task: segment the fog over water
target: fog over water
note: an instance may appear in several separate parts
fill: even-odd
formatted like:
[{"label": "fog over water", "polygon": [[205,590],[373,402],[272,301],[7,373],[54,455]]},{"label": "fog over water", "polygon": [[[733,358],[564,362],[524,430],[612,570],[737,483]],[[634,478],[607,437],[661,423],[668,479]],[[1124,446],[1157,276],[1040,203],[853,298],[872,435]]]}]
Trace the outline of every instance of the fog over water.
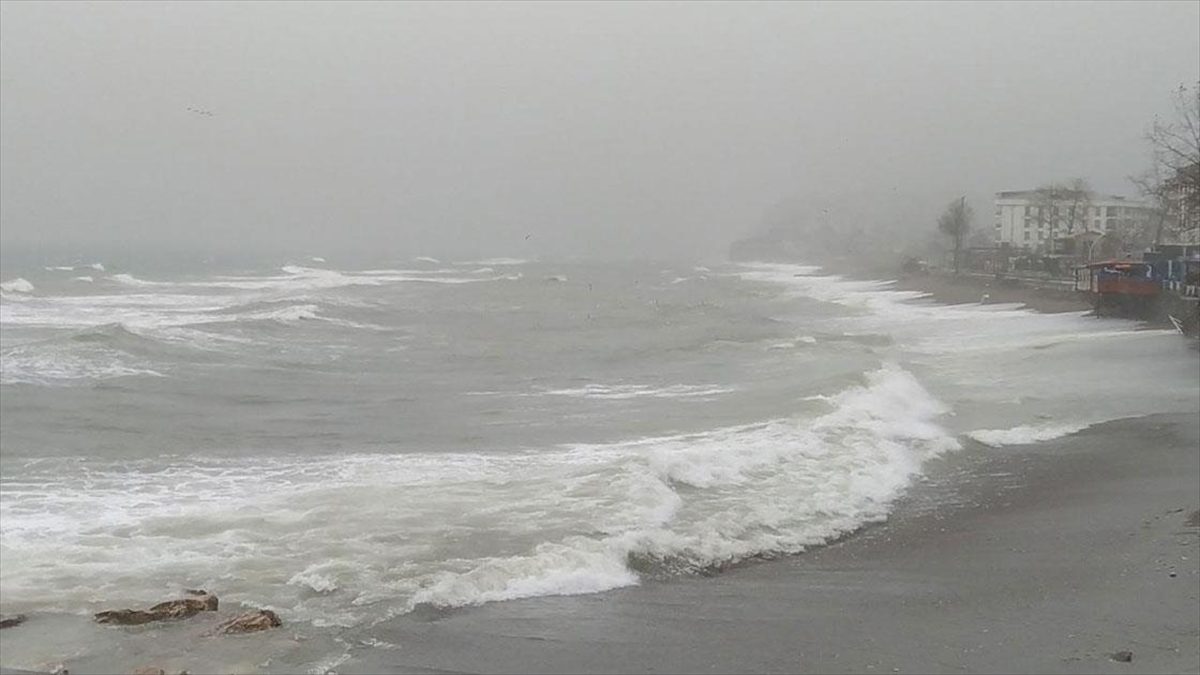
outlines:
[{"label": "fog over water", "polygon": [[770,206],[786,199],[832,211],[833,222],[925,231],[945,200],[963,193],[987,216],[991,193],[1079,175],[1101,191],[1131,193],[1124,178],[1148,165],[1142,132],[1169,104],[1169,91],[1199,75],[1200,7],[1197,3],[943,4],[645,4],[605,3],[161,4],[5,3],[0,11],[0,151],[0,242],[9,263],[23,255],[91,257],[215,253],[475,256],[721,258],[731,240],[754,229]]},{"label": "fog over water", "polygon": [[[848,279],[830,259],[755,261],[757,253],[809,255],[821,240],[900,261],[903,246],[936,236],[937,213],[962,194],[975,206],[977,231],[990,231],[993,193],[1079,176],[1101,192],[1134,193],[1125,178],[1150,164],[1143,133],[1180,84],[1200,80],[1200,3],[1167,4],[453,3],[2,3],[0,26],[0,615],[26,614],[25,623],[0,633],[0,670],[95,672],[378,672],[378,662],[400,671],[448,672],[411,659],[427,634],[394,628],[547,596],[595,594],[804,553],[902,513],[912,488],[935,478],[953,486],[995,481],[974,463],[1124,419],[1200,410],[1198,350],[1171,328],[1077,311],[1040,313],[989,288],[953,306],[885,280]],[[188,619],[127,628],[96,623],[94,612],[156,605],[190,587],[219,594],[221,608]],[[248,638],[197,639],[241,611],[274,611],[284,626]],[[930,578],[919,586],[920,602],[960,600]],[[1097,490],[1070,474],[1063,493]],[[763,227],[788,229],[787,251]],[[929,615],[904,609],[905,631]],[[789,635],[776,648],[806,659]],[[630,614],[632,636],[654,621]],[[873,636],[863,654],[890,651]]]}]

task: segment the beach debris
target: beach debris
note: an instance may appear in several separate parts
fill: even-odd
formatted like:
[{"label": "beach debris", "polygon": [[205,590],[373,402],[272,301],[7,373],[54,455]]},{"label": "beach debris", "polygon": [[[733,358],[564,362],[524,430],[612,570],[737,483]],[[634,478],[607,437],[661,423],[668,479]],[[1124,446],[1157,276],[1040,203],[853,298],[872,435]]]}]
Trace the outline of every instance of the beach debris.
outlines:
[{"label": "beach debris", "polygon": [[1133,660],[1133,652],[1126,650],[1113,653],[1110,658],[1114,661],[1119,662],[1128,663]]},{"label": "beach debris", "polygon": [[227,620],[218,625],[209,635],[222,634],[241,634],[261,631],[281,626],[282,622],[272,610],[260,610],[244,613]]},{"label": "beach debris", "polygon": [[131,671],[131,675],[167,675],[164,669],[154,666],[142,666]]},{"label": "beach debris", "polygon": [[19,614],[15,615],[9,616],[0,615],[0,629],[14,627],[24,622],[28,618],[23,614]]},{"label": "beach debris", "polygon": [[51,675],[69,675],[69,671],[64,664],[58,664],[53,668],[51,670]]},{"label": "beach debris", "polygon": [[125,609],[104,611],[94,615],[94,619],[99,623],[126,625],[138,625],[156,621],[185,619],[204,611],[217,611],[219,604],[218,597],[201,590],[188,590],[184,592],[196,597],[173,600],[157,604],[146,610]]}]

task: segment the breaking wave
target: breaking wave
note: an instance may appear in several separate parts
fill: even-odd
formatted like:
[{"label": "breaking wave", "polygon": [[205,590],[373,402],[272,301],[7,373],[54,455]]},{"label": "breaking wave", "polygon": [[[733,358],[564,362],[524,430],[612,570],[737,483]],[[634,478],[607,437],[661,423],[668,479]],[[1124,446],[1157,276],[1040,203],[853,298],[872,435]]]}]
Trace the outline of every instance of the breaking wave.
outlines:
[{"label": "breaking wave", "polygon": [[8,293],[32,293],[34,290],[34,284],[23,278],[16,278],[9,281],[0,283],[0,291]]},{"label": "breaking wave", "polygon": [[589,384],[583,387],[544,391],[542,395],[615,400],[642,398],[646,397],[683,399],[690,398],[708,398],[736,391],[736,388],[713,385],[674,385],[663,387],[630,384],[618,385]]},{"label": "breaking wave", "polygon": [[970,432],[966,435],[979,442],[992,447],[1028,444],[1060,438],[1080,431],[1089,427],[1091,423],[1055,423],[1040,425],[1022,425],[1006,429],[983,429]]},{"label": "breaking wave", "polygon": [[[828,397],[829,412],[816,418],[781,419],[696,433],[517,454],[364,455],[173,461],[165,466],[107,466],[96,460],[42,460],[23,469],[20,482],[5,479],[2,526],[7,559],[48,561],[40,565],[14,565],[6,580],[6,596],[15,607],[38,604],[80,608],[122,583],[122,598],[150,600],[166,583],[189,578],[219,578],[230,601],[252,596],[303,619],[351,625],[427,605],[451,607],[540,595],[589,593],[637,583],[649,574],[702,572],[752,557],[797,553],[882,519],[926,459],[959,446],[936,422],[946,410],[903,368],[888,366],[866,375],[864,383]],[[277,561],[281,583],[267,586],[243,580],[264,559]],[[114,543],[100,549],[85,543],[99,536]]]}]

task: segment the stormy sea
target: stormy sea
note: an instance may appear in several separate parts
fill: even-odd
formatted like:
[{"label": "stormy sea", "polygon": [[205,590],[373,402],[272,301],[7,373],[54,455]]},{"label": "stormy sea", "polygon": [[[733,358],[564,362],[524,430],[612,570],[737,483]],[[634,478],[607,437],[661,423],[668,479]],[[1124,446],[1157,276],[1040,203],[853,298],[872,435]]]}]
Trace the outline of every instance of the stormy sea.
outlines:
[{"label": "stormy sea", "polygon": [[[1060,438],[1104,421],[1165,412],[1194,412],[1200,404],[1194,351],[1173,332],[1078,313],[1039,314],[1013,304],[940,305],[883,281],[850,280],[813,266],[769,264],[680,264],[411,259],[362,269],[314,258],[239,270],[196,269],[172,274],[116,269],[99,261],[27,270],[0,285],[0,597],[4,614],[27,614],[27,626],[0,634],[4,667],[48,670],[62,662],[125,670],[150,661],[200,671],[328,672],[371,650],[404,650],[404,635],[381,639],[372,628],[398,616],[546,595],[589,594],[685,575],[715,574],[738,562],[800,553],[885,519],[929,460],[970,446],[1001,454],[1009,446]],[[90,614],[106,609],[149,606],[195,587],[217,594],[224,614],[259,607],[277,612],[282,628],[226,641],[198,638],[206,618],[125,628],[95,624]]]}]

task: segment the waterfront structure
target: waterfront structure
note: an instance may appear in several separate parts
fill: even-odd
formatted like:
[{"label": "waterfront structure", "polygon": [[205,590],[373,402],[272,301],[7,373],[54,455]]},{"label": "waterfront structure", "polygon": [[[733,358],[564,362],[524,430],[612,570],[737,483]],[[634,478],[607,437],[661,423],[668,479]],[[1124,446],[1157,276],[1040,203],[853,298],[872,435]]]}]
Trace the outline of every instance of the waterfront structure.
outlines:
[{"label": "waterfront structure", "polygon": [[1120,239],[1126,239],[1151,227],[1155,210],[1145,202],[1115,195],[1102,195],[1070,189],[1005,191],[996,193],[993,240],[997,243],[1043,253],[1057,253],[1064,239],[1083,237],[1093,238],[1115,235]]}]

